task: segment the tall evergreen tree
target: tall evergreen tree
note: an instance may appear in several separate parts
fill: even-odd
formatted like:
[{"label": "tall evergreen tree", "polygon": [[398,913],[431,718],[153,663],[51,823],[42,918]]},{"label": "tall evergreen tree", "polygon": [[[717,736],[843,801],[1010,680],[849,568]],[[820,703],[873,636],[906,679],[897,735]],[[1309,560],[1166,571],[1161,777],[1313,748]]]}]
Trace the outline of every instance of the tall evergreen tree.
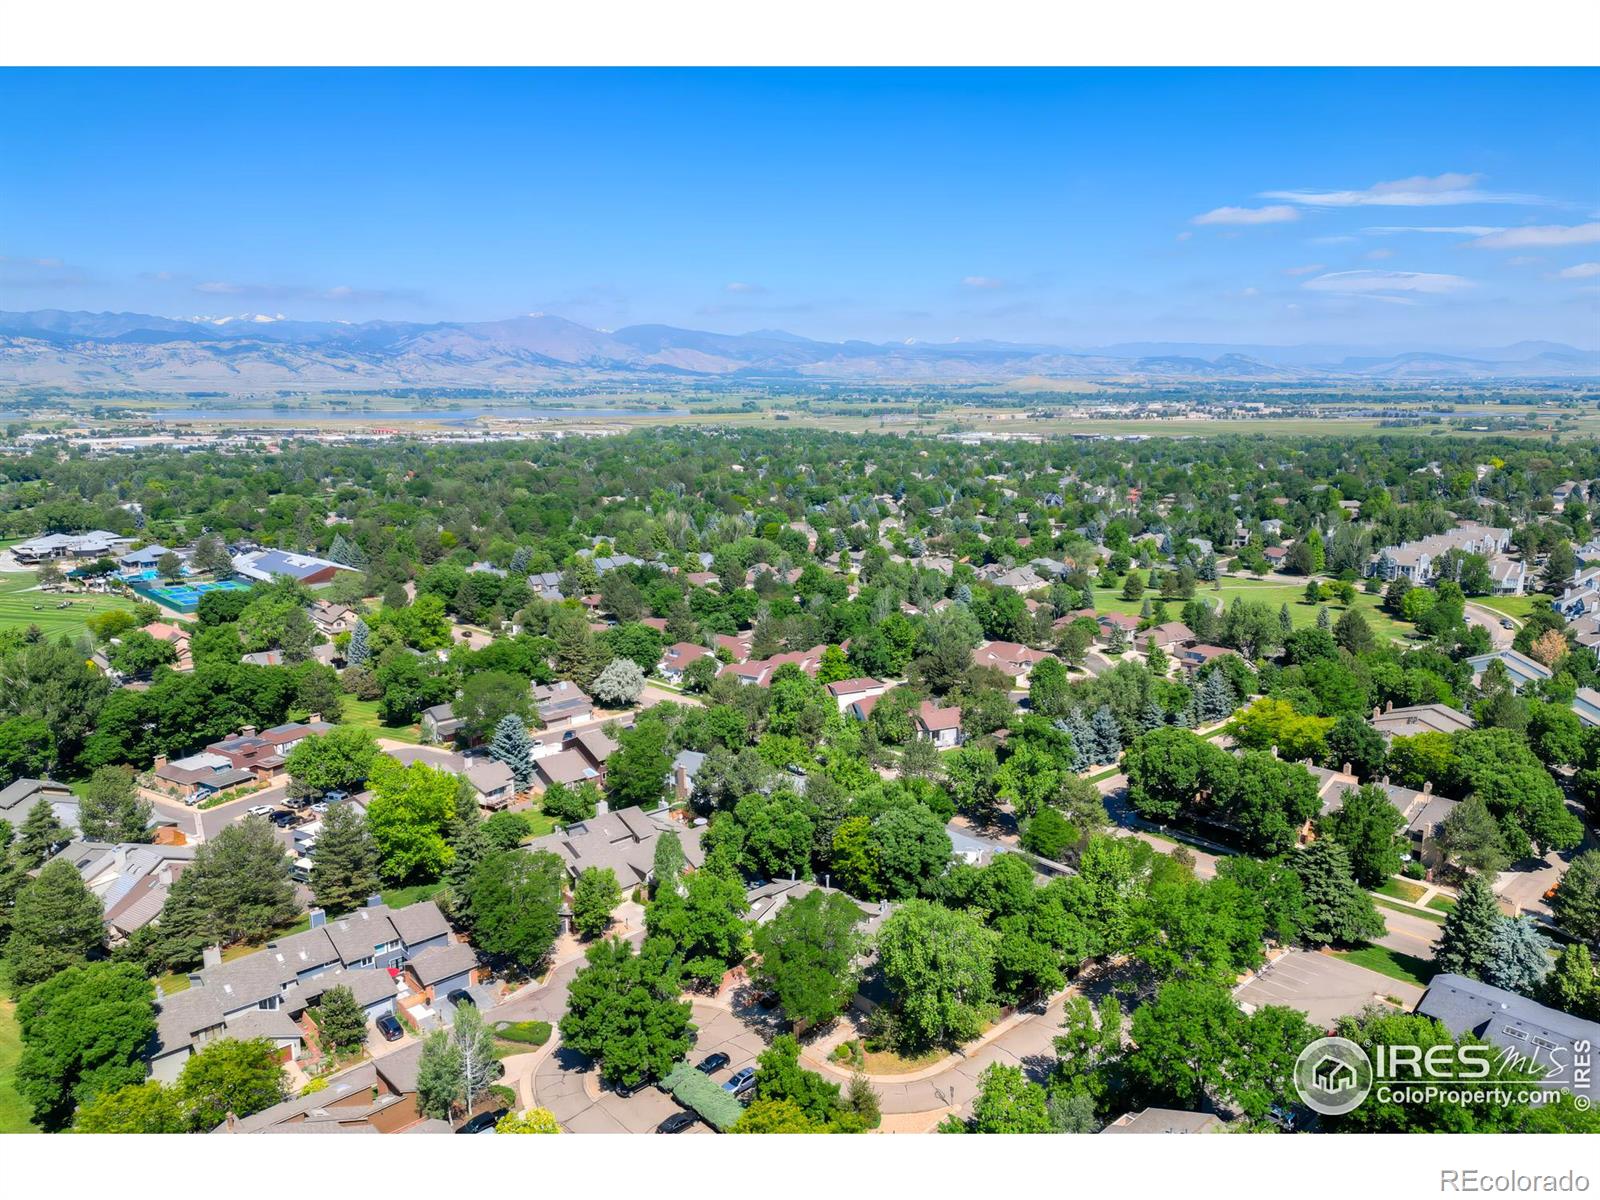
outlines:
[{"label": "tall evergreen tree", "polygon": [[1308,921],[1301,936],[1312,945],[1356,944],[1381,935],[1385,926],[1371,899],[1355,882],[1345,850],[1329,838],[1320,838],[1295,853],[1290,862],[1301,881]]},{"label": "tall evergreen tree", "polygon": [[15,852],[28,871],[38,868],[62,845],[71,839],[71,831],[58,820],[48,800],[41,797],[30,809],[20,829]]},{"label": "tall evergreen tree", "polygon": [[1600,1019],[1600,981],[1588,947],[1580,943],[1571,943],[1562,949],[1551,972],[1545,978],[1542,989],[1542,1002],[1561,1011],[1590,1020]]},{"label": "tall evergreen tree", "polygon": [[321,831],[311,855],[312,865],[310,884],[317,904],[332,914],[348,912],[360,907],[379,887],[378,852],[363,817],[352,803],[332,804],[323,818]]},{"label": "tall evergreen tree", "polygon": [[1283,635],[1286,639],[1293,631],[1293,622],[1291,612],[1288,603],[1284,602],[1280,607],[1279,616],[1279,624]]},{"label": "tall evergreen tree", "polygon": [[1492,890],[1482,876],[1472,875],[1459,890],[1457,904],[1446,916],[1440,939],[1435,948],[1435,962],[1439,970],[1483,980],[1495,953],[1496,938],[1503,918]]},{"label": "tall evergreen tree", "polygon": [[19,889],[11,916],[12,927],[5,951],[6,969],[13,997],[70,967],[82,963],[102,948],[104,937],[102,904],[87,888],[74,865],[62,858],[48,863],[37,876]]},{"label": "tall evergreen tree", "polygon": [[1317,618],[1317,628],[1326,631],[1331,631],[1333,624],[1330,611],[1324,604],[1318,607]]},{"label": "tall evergreen tree", "polygon": [[531,550],[525,546],[519,546],[513,554],[508,569],[508,574],[512,576],[521,576],[527,573],[532,554]]},{"label": "tall evergreen tree", "polygon": [[1095,744],[1096,763],[1116,762],[1122,751],[1122,737],[1120,728],[1108,705],[1101,705],[1094,714],[1091,723]]},{"label": "tall evergreen tree", "polygon": [[490,757],[508,766],[514,775],[517,791],[524,791],[533,785],[535,774],[532,743],[523,719],[515,713],[507,713],[498,723],[489,746]]},{"label": "tall evergreen tree", "polygon": [[270,824],[260,819],[249,819],[227,826],[220,835],[200,846],[191,865],[179,876],[169,893],[158,931],[170,961],[198,961],[205,946],[263,938],[295,917],[299,909],[290,875],[290,863]]},{"label": "tall evergreen tree", "polygon": [[1492,985],[1535,998],[1541,993],[1543,982],[1551,970],[1550,939],[1540,932],[1528,916],[1502,918],[1495,932],[1490,959],[1485,967],[1484,981]]},{"label": "tall evergreen tree", "polygon": [[350,667],[360,667],[366,665],[371,657],[369,628],[364,620],[358,618],[346,648],[345,659]]},{"label": "tall evergreen tree", "polygon": [[140,796],[131,767],[109,766],[97,769],[89,780],[79,807],[79,835],[86,840],[113,843],[150,841],[153,835],[150,825],[152,805]]}]

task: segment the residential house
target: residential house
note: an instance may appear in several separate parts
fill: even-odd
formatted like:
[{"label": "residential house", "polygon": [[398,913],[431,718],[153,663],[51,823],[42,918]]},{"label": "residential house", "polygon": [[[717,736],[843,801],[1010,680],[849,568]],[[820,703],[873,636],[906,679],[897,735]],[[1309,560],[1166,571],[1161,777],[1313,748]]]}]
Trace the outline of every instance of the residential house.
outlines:
[{"label": "residential house", "polygon": [[258,781],[256,770],[234,766],[226,756],[205,751],[169,762],[163,754],[155,757],[151,777],[153,789],[190,804],[196,804],[218,793]]},{"label": "residential house", "polygon": [[446,1017],[453,1013],[453,1005],[446,999],[456,990],[466,990],[486,980],[487,974],[479,964],[477,955],[471,946],[460,942],[449,942],[422,950],[405,964],[404,971],[413,991],[423,995],[440,1015]]},{"label": "residential house", "polygon": [[923,701],[911,715],[916,736],[921,739],[931,741],[939,751],[960,746],[962,740],[961,720],[963,711],[957,707],[941,707],[930,701]]},{"label": "residential house", "polygon": [[1136,635],[1134,640],[1141,649],[1149,642],[1152,642],[1163,651],[1170,653],[1177,648],[1194,640],[1194,635],[1187,625],[1180,621],[1170,621],[1163,624],[1156,625]]},{"label": "residential house", "polygon": [[1137,632],[1140,621],[1137,617],[1120,613],[1111,612],[1097,615],[1095,619],[1100,628],[1102,639],[1109,640],[1112,636],[1112,629],[1118,629],[1130,641]]},{"label": "residential house", "polygon": [[72,864],[87,887],[102,904],[109,943],[115,945],[159,916],[172,883],[194,858],[195,848],[188,845],[90,842],[78,840],[70,843],[55,856]]},{"label": "residential house", "polygon": [[352,632],[360,620],[359,614],[349,606],[320,600],[314,602],[309,609],[309,614],[316,628],[327,638],[332,638],[338,634]]},{"label": "residential house", "polygon": [[1197,643],[1182,647],[1175,651],[1174,657],[1186,671],[1195,672],[1208,663],[1225,655],[1238,653],[1228,648],[1207,644]]},{"label": "residential house", "polygon": [[142,627],[142,631],[156,640],[173,646],[177,656],[171,667],[174,671],[183,672],[193,671],[194,666],[191,650],[190,632],[187,626],[161,621],[154,621]]},{"label": "residential house", "polygon": [[682,681],[685,669],[694,662],[713,655],[706,647],[686,642],[677,642],[665,648],[656,666],[656,673],[669,682],[677,684]]},{"label": "residential house", "polygon": [[1209,1134],[1225,1131],[1224,1123],[1214,1114],[1163,1108],[1146,1108],[1135,1112],[1124,1113],[1100,1130],[1101,1134]]},{"label": "residential house", "polygon": [[449,702],[429,707],[423,710],[420,717],[421,730],[425,740],[432,743],[441,743],[453,741],[464,727],[464,722],[454,715],[453,703]]},{"label": "residential house", "polygon": [[561,857],[573,879],[590,867],[611,868],[625,890],[648,883],[653,875],[656,842],[664,833],[672,832],[678,835],[688,864],[697,869],[704,861],[700,827],[680,825],[664,813],[647,815],[642,808],[634,807],[599,815],[536,839],[530,844],[529,849],[550,851]]},{"label": "residential house", "polygon": [[871,696],[882,696],[889,688],[889,684],[869,677],[860,677],[826,684],[826,690],[836,703],[838,711],[845,712],[856,700]]},{"label": "residential house", "polygon": [[1451,550],[1482,555],[1487,558],[1504,553],[1510,546],[1512,530],[1487,526],[1474,522],[1463,522],[1451,531],[1386,548],[1374,554],[1367,564],[1366,575],[1391,580],[1402,576],[1417,585],[1431,583],[1437,574],[1437,560]]},{"label": "residential house", "polygon": [[492,811],[497,811],[507,808],[516,797],[515,775],[507,764],[488,757],[473,757],[468,759],[462,775],[472,787],[480,807]]},{"label": "residential house", "polygon": [[1542,1087],[1564,1089],[1591,1105],[1600,1095],[1600,1088],[1591,1065],[1594,1045],[1600,1044],[1600,1024],[1542,1005],[1522,995],[1457,974],[1445,973],[1433,977],[1415,1011],[1440,1022],[1455,1036],[1471,1035],[1513,1053],[1544,1071]]},{"label": "residential house", "polygon": [[330,986],[349,986],[370,1018],[393,1009],[398,993],[389,971],[430,948],[448,943],[451,930],[432,900],[393,910],[373,897],[366,908],[328,922],[320,910],[312,910],[310,929],[269,942],[263,950],[224,963],[214,951],[207,951],[208,964],[191,976],[188,990],[157,998],[157,1033],[148,1053],[152,1077],[165,1083],[176,1079],[188,1057],[219,1037],[270,1037],[286,1059],[296,1057],[305,1044],[306,1029],[299,1020]]},{"label": "residential house", "polygon": [[1585,726],[1600,726],[1600,691],[1587,687],[1577,688],[1571,708]]},{"label": "residential house", "polygon": [[575,682],[561,681],[549,685],[537,684],[532,685],[532,697],[539,717],[545,728],[559,728],[589,717],[593,710],[593,701]]},{"label": "residential house", "polygon": [[1570,619],[1600,612],[1600,565],[1576,571],[1567,587],[1553,605],[1556,610]]},{"label": "residential house", "polygon": [[67,534],[51,533],[23,541],[11,547],[11,554],[20,563],[31,565],[46,561],[96,559],[121,554],[135,539],[100,530]]},{"label": "residential house", "polygon": [[692,793],[696,776],[706,757],[704,753],[683,749],[674,759],[670,769],[669,785],[676,800],[681,801],[687,800]]},{"label": "residential house", "polygon": [[1549,668],[1529,657],[1511,648],[1506,648],[1492,653],[1469,657],[1467,661],[1473,672],[1473,681],[1475,686],[1480,684],[1483,673],[1492,662],[1498,661],[1503,663],[1511,679],[1513,689],[1519,691],[1529,683],[1539,683],[1552,678],[1553,674]]},{"label": "residential house", "polygon": [[1440,703],[1433,703],[1395,708],[1391,700],[1382,710],[1375,707],[1368,722],[1387,739],[1397,736],[1412,736],[1425,732],[1451,734],[1472,728],[1474,724],[1471,718],[1453,707]]},{"label": "residential house", "polygon": [[554,754],[538,757],[534,763],[542,787],[546,789],[556,784],[572,787],[585,782],[593,783],[598,787],[602,780],[602,773],[579,748],[573,747]]},{"label": "residential house", "polygon": [[819,645],[805,651],[780,653],[763,660],[746,661],[722,666],[717,676],[732,675],[740,684],[752,686],[767,686],[778,668],[785,665],[795,665],[808,675],[815,676],[826,646]]},{"label": "residential house", "polygon": [[56,820],[69,829],[76,829],[79,822],[78,799],[69,787],[49,779],[19,778],[0,791],[0,818],[19,828],[26,820],[30,811],[40,799],[48,802]]},{"label": "residential house", "polygon": [[1026,681],[1037,664],[1051,655],[1013,642],[995,641],[984,643],[972,651],[974,665],[980,667],[991,667],[1018,681]]},{"label": "residential house", "polygon": [[397,1050],[329,1077],[326,1087],[282,1102],[243,1118],[231,1118],[212,1132],[218,1134],[326,1134],[453,1133],[450,1122],[425,1118],[417,1104],[417,1081],[423,1041],[417,1040]]}]

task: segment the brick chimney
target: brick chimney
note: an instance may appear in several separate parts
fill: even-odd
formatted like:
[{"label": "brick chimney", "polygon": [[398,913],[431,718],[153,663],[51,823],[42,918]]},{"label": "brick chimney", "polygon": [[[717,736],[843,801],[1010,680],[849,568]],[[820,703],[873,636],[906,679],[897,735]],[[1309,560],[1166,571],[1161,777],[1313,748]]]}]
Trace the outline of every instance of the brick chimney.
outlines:
[{"label": "brick chimney", "polygon": [[1394,707],[1392,699],[1385,703],[1384,712],[1392,712]]},{"label": "brick chimney", "polygon": [[163,768],[168,764],[168,757],[164,754],[159,754],[154,757],[153,765],[153,769],[158,771]]},{"label": "brick chimney", "polygon": [[314,712],[309,714],[307,720],[307,724],[315,725],[322,721],[322,714],[319,712]]},{"label": "brick chimney", "polygon": [[258,731],[257,726],[251,724],[242,726],[239,736],[248,738],[256,735]]}]

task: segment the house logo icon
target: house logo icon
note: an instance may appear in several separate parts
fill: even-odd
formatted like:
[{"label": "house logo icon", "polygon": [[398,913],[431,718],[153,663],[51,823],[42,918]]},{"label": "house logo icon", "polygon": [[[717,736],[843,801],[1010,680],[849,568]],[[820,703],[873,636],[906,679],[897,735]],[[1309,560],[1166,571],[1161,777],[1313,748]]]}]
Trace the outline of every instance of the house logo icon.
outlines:
[{"label": "house logo icon", "polygon": [[1299,1055],[1293,1071],[1294,1084],[1302,1102],[1314,1111],[1324,1115],[1335,1116],[1350,1112],[1367,1097],[1373,1082],[1373,1069],[1365,1052],[1355,1042],[1339,1037],[1325,1037],[1312,1042]]}]

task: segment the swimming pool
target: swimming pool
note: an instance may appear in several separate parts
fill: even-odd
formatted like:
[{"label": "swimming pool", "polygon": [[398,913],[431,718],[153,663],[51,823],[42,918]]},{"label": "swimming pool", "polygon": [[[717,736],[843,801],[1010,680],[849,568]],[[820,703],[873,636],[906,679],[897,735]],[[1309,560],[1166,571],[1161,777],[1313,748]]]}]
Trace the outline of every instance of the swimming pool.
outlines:
[{"label": "swimming pool", "polygon": [[186,613],[195,612],[203,595],[209,592],[231,590],[248,590],[251,585],[232,579],[222,581],[156,586],[142,581],[129,583],[133,591],[179,612]]}]

